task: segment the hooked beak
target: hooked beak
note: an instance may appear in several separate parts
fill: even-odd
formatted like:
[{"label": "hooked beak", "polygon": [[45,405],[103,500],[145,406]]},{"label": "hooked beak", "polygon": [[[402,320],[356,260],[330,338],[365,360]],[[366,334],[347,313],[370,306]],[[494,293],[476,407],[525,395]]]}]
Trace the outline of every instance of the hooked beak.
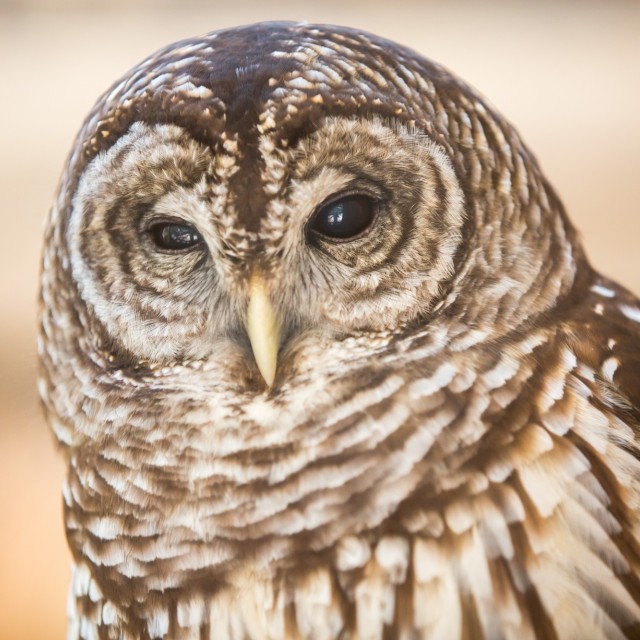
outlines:
[{"label": "hooked beak", "polygon": [[262,276],[253,274],[249,283],[249,300],[246,321],[247,332],[257,366],[268,387],[272,387],[276,371],[278,350],[280,345],[281,329],[281,321],[272,304]]}]

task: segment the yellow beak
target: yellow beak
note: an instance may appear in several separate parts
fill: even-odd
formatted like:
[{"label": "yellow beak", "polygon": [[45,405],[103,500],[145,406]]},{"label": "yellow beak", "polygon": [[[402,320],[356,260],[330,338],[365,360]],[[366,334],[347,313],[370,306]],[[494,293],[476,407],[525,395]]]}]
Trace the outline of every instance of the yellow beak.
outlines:
[{"label": "yellow beak", "polygon": [[259,275],[253,275],[249,284],[249,301],[247,311],[247,331],[256,363],[261,374],[267,385],[271,387],[275,377],[277,362],[277,356],[280,342],[281,322],[271,302],[263,280]]}]

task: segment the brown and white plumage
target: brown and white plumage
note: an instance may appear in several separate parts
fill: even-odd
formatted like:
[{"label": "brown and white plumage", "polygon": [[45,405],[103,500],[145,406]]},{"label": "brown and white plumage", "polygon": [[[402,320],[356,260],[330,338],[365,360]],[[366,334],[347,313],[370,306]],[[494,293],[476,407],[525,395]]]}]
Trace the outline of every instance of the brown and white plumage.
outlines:
[{"label": "brown and white plumage", "polygon": [[[80,131],[47,226],[42,279],[40,395],[69,464],[64,494],[66,528],[75,566],[69,601],[69,637],[78,638],[586,638],[640,638],[640,301],[591,269],[562,205],[515,131],[473,91],[441,67],[398,45],[350,29],[267,22],[177,43],[145,60],[101,98]],[[338,196],[354,194],[375,203],[376,214],[363,234],[338,242],[314,231],[313,218]],[[153,230],[171,223],[197,230],[201,241],[185,250],[157,250]],[[277,364],[273,353],[256,351],[256,332],[276,335]],[[275,315],[262,329],[256,300]]]}]

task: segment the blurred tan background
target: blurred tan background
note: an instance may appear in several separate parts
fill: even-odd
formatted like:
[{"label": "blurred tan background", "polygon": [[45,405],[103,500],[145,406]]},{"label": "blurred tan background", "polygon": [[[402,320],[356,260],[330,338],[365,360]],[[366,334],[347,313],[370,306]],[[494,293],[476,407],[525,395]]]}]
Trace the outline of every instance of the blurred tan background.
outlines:
[{"label": "blurred tan background", "polygon": [[483,2],[376,0],[361,2],[350,0],[247,2],[195,2],[44,0],[0,2],[0,375],[0,639],[62,638],[64,634],[66,590],[69,560],[62,529],[60,486],[65,469],[40,414],[35,387],[36,298],[42,223],[76,130],[98,94],[141,58],[168,42],[211,30],[259,20],[288,19],[344,24],[359,27],[404,43],[448,66],[482,91],[519,128],[560,193],[596,267],[640,294],[640,20],[640,2]]}]

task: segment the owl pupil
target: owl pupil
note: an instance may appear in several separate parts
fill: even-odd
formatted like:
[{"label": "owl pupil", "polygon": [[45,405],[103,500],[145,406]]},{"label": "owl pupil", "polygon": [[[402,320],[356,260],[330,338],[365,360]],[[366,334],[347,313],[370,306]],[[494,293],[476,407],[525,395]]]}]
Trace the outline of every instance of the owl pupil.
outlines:
[{"label": "owl pupil", "polygon": [[342,240],[355,238],[361,235],[372,223],[375,213],[375,203],[370,197],[362,195],[351,195],[332,202],[322,207],[312,219],[311,230],[325,237]]},{"label": "owl pupil", "polygon": [[202,241],[202,237],[195,228],[189,225],[176,223],[159,223],[151,226],[149,231],[152,239],[159,248],[167,250],[181,250],[193,247]]}]

